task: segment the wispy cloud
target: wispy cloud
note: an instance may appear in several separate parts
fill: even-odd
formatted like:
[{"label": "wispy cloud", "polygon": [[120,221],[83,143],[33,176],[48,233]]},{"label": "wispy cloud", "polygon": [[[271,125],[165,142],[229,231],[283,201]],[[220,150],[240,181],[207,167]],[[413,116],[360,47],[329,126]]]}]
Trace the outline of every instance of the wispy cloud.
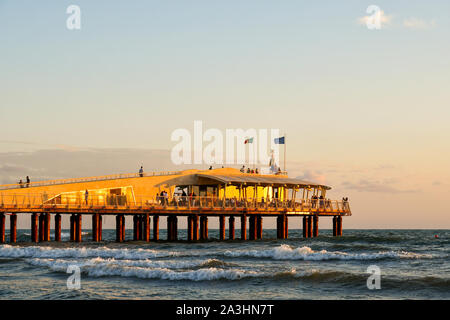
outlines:
[{"label": "wispy cloud", "polygon": [[431,29],[435,27],[436,27],[436,22],[434,19],[430,21],[427,21],[423,19],[414,17],[409,17],[411,18],[404,19],[403,22],[403,27],[410,29],[419,30],[424,30]]},{"label": "wispy cloud", "polygon": [[342,187],[346,189],[354,190],[362,192],[388,193],[394,194],[403,193],[412,193],[419,192],[421,189],[403,189],[393,186],[392,183],[396,181],[392,180],[380,181],[362,179],[357,182],[352,182],[346,181],[342,183]]}]

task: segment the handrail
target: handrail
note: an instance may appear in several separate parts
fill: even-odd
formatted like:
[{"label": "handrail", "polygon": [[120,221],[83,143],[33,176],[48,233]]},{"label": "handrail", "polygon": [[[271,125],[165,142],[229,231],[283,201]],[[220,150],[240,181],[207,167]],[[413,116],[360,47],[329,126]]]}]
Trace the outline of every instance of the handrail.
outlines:
[{"label": "handrail", "polygon": [[173,175],[181,174],[181,171],[163,171],[161,172],[136,173],[117,174],[111,175],[99,176],[76,178],[51,180],[35,182],[29,182],[31,183],[24,182],[21,184],[12,184],[0,185],[0,190],[5,190],[26,188],[46,186],[75,183],[89,182],[98,181],[133,178],[144,177],[156,176]]},{"label": "handrail", "polygon": [[260,211],[288,211],[299,212],[351,214],[349,202],[344,200],[340,201],[327,199],[289,199],[285,200],[258,198],[245,198],[239,199],[236,197],[223,199],[215,196],[160,196],[136,195],[131,199],[124,195],[102,195],[66,194],[57,194],[53,195],[44,193],[42,194],[4,194],[0,193],[0,208],[15,208],[15,209],[35,207],[56,207],[63,206],[66,208],[78,208],[106,207],[136,209],[142,209],[163,208],[168,210],[215,209],[218,211],[226,209],[232,209],[236,210],[245,209],[256,209]]}]

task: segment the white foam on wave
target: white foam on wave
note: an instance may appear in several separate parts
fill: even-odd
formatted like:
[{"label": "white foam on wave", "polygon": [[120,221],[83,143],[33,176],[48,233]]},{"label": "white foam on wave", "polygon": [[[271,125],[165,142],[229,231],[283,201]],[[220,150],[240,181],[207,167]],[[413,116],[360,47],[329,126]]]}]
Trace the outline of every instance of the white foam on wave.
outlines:
[{"label": "white foam on wave", "polygon": [[306,260],[310,261],[331,260],[374,260],[390,258],[406,258],[410,259],[427,258],[432,258],[432,255],[424,254],[420,254],[402,251],[397,252],[389,251],[374,253],[349,253],[336,251],[334,252],[329,252],[326,250],[314,251],[309,247],[305,246],[297,248],[294,248],[288,245],[281,245],[272,249],[262,250],[251,250],[225,251],[224,255],[230,257],[243,257],[266,258],[277,260]]},{"label": "white foam on wave", "polygon": [[34,246],[26,247],[22,247],[7,245],[2,245],[0,248],[0,257],[7,258],[64,258],[68,257],[77,258],[86,258],[95,257],[108,258],[123,259],[136,260],[163,257],[168,257],[182,255],[178,252],[146,249],[130,249],[126,248],[114,249],[105,247],[91,248],[81,247],[83,248],[58,248]]},{"label": "white foam on wave", "polygon": [[[57,259],[29,259],[28,262],[33,265],[46,267],[55,272],[66,272],[69,265],[78,265],[82,273],[92,277],[116,276],[125,277],[133,277],[145,279],[180,280],[203,281],[207,281],[224,279],[229,280],[238,280],[244,278],[264,276],[265,274],[249,270],[216,268],[214,267],[183,271],[173,270],[163,267],[143,267],[134,261],[128,261],[129,265],[125,265],[125,261],[98,260],[96,259],[79,262]],[[183,266],[183,262],[175,263],[166,265],[177,268]],[[200,263],[196,263],[196,267],[208,263],[204,261]],[[188,265],[185,261],[184,266]]]}]

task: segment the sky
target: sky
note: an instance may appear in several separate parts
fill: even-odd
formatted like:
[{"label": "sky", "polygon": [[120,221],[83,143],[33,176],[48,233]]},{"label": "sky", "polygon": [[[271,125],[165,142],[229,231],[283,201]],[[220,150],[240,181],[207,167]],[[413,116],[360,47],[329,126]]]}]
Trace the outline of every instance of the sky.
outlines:
[{"label": "sky", "polygon": [[[177,169],[170,161],[169,153],[174,144],[170,134],[181,127],[192,131],[194,120],[201,120],[205,129],[263,129],[278,128],[287,135],[287,168],[289,175],[332,185],[330,197],[337,199],[348,196],[354,215],[345,221],[344,228],[450,228],[450,205],[448,199],[450,188],[450,130],[448,126],[450,93],[450,22],[448,1],[268,1],[264,0],[226,1],[40,1],[0,0],[0,183],[13,183],[29,174],[36,180],[134,171],[141,163],[149,170]],[[364,22],[368,5],[377,5],[382,11],[381,30],[369,30]],[[68,30],[66,8],[73,3],[81,8],[81,30]]]}]

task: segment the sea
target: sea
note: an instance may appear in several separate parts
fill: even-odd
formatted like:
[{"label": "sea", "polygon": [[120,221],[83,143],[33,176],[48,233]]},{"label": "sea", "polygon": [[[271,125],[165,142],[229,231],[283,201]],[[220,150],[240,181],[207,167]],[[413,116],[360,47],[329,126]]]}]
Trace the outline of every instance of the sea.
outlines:
[{"label": "sea", "polygon": [[[289,238],[285,240],[276,240],[276,230],[264,230],[263,240],[249,241],[218,241],[219,230],[209,230],[210,241],[190,243],[183,241],[135,242],[115,243],[115,230],[103,230],[103,242],[92,243],[90,230],[83,230],[83,243],[72,243],[68,241],[69,231],[63,229],[62,242],[30,243],[30,230],[18,230],[18,244],[0,244],[0,299],[35,299],[39,300],[78,299],[180,299],[184,300],[223,299],[262,299],[267,300],[296,299],[450,299],[450,230],[353,230],[345,229],[342,237],[333,237],[331,230],[321,229],[318,238],[302,239],[302,230],[289,230]],[[178,230],[179,239],[186,239],[186,230]],[[132,230],[126,230],[128,241],[132,236]],[[165,230],[160,230],[161,239],[165,239]]]}]

